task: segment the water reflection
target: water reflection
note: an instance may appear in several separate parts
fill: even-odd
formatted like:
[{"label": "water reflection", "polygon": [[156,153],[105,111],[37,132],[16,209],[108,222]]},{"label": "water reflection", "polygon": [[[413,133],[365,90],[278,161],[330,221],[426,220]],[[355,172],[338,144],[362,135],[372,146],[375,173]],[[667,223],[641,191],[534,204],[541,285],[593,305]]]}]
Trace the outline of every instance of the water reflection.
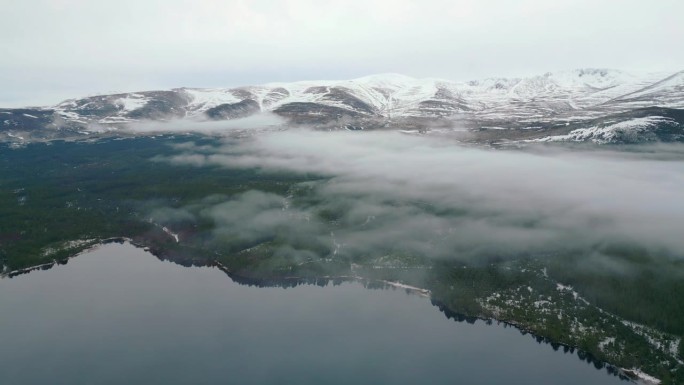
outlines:
[{"label": "water reflection", "polygon": [[[534,345],[516,329],[451,313],[439,304],[400,289],[375,291],[388,285],[337,278],[306,280],[255,281],[233,276],[228,281],[222,271],[204,265],[187,269],[158,259],[128,244],[109,244],[51,269],[0,281],[0,325],[3,347],[0,351],[0,384],[66,384],[89,383],[201,384],[228,383],[254,384],[287,383],[310,384],[386,383],[401,384],[429,383],[438,384],[601,384],[620,383],[618,378],[546,347],[542,338]],[[572,348],[550,345],[556,349],[577,356]],[[458,323],[454,324],[435,311],[433,305]],[[580,359],[598,365],[580,353]]]}]

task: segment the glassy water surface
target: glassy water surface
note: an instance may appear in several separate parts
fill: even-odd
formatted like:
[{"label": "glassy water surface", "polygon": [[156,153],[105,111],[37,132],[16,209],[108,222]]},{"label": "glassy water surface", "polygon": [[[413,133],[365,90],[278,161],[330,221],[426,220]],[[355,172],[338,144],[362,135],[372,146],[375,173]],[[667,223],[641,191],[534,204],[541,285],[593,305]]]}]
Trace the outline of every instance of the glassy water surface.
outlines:
[{"label": "glassy water surface", "polygon": [[261,288],[238,285],[217,268],[188,268],[160,260],[145,251],[126,244],[109,244],[71,260],[69,264],[0,281],[0,384],[340,384],[363,383],[396,384],[616,384],[626,383],[569,353],[553,350],[550,345],[536,343],[532,337],[522,335],[517,330],[497,325],[459,323],[447,318],[425,298],[408,294],[403,290],[370,290],[355,282],[321,287],[304,285],[293,288]]}]

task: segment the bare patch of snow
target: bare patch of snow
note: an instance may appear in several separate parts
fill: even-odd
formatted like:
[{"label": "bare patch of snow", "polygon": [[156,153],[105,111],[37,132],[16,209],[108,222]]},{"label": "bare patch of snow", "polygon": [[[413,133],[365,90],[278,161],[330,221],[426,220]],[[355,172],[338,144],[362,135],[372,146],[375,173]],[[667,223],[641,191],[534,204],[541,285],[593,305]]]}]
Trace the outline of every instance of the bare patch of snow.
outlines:
[{"label": "bare patch of snow", "polygon": [[179,241],[179,235],[175,233],[174,233],[166,227],[162,227],[162,230],[166,233],[174,238],[177,244]]},{"label": "bare patch of snow", "polygon": [[622,135],[626,135],[642,133],[654,128],[659,124],[666,123],[674,123],[674,119],[660,116],[648,116],[650,117],[635,118],[630,120],[617,123],[600,126],[595,126],[574,130],[565,135],[549,136],[538,139],[529,140],[529,142],[544,142],[567,141],[591,141],[597,143],[607,143],[620,138]]},{"label": "bare patch of snow", "polygon": [[430,295],[430,290],[413,286],[408,285],[397,282],[389,281],[385,280],[381,280],[381,282],[394,287],[399,288],[405,289],[418,294],[425,297],[429,297]]},{"label": "bare patch of snow", "polygon": [[616,339],[613,337],[608,337],[603,340],[604,341],[599,342],[598,346],[600,350],[604,351],[606,346],[615,342]]},{"label": "bare patch of snow", "polygon": [[116,100],[115,104],[119,105],[122,109],[122,110],[127,112],[136,110],[143,107],[147,104],[148,100],[144,95],[136,94],[129,94],[128,96]]},{"label": "bare patch of snow", "polygon": [[656,385],[661,383],[661,380],[657,379],[657,378],[650,375],[649,375],[641,370],[636,368],[632,368],[634,369],[624,369],[622,370],[626,372],[634,375],[647,384],[651,384]]},{"label": "bare patch of snow", "polygon": [[16,134],[10,133],[12,132],[7,132],[7,135],[10,137],[21,140],[23,141],[24,139],[25,141],[24,137]]}]

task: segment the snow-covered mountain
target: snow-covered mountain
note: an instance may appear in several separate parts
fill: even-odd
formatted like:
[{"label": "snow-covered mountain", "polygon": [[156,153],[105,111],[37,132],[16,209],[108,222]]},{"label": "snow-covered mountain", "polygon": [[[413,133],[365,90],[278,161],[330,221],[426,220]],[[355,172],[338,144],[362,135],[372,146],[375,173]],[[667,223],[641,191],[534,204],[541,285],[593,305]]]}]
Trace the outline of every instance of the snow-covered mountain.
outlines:
[{"label": "snow-covered mountain", "polygon": [[633,74],[618,70],[598,69],[579,69],[524,78],[494,78],[465,82],[456,82],[438,79],[418,79],[396,74],[385,74],[340,81],[309,81],[218,89],[178,88],[170,90],[104,95],[68,100],[50,108],[0,109],[0,131],[8,138],[34,137],[39,130],[44,137],[67,131],[84,135],[135,128],[136,122],[184,119],[192,122],[232,120],[266,112],[280,116],[290,124],[332,129],[397,129],[422,132],[429,130],[468,131],[479,140],[591,140],[604,141],[613,125],[621,131],[630,126],[630,119],[639,127],[659,127],[665,124],[673,140],[681,140],[681,111],[684,107],[684,72],[668,73]]}]

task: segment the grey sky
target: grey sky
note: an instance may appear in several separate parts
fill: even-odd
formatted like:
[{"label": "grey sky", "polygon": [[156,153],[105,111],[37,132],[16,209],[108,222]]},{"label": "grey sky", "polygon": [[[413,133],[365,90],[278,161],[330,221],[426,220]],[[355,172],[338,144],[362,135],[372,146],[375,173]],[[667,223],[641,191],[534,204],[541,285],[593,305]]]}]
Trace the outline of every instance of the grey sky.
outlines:
[{"label": "grey sky", "polygon": [[462,80],[492,76],[519,76],[580,67],[602,67],[645,70],[671,70],[684,68],[684,22],[684,2],[676,0],[639,1],[627,0],[577,0],[573,1],[501,0],[324,0],[234,0],[220,1],[198,0],[129,0],[107,1],[81,0],[0,0],[2,19],[0,26],[0,106],[55,103],[65,98],[95,93],[187,86],[222,87],[277,81],[348,78],[383,72],[396,72],[417,77],[437,77]]}]

